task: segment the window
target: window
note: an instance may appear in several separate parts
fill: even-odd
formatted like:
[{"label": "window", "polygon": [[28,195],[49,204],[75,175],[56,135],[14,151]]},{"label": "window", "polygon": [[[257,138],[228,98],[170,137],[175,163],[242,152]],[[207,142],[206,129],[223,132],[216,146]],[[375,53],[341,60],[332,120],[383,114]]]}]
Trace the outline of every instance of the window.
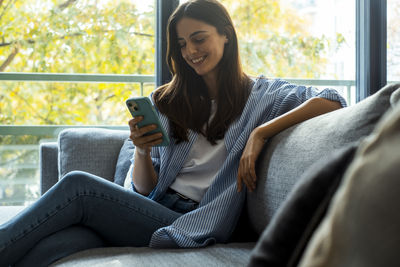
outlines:
[{"label": "window", "polygon": [[[27,204],[39,197],[38,143],[53,140],[60,129],[67,127],[106,125],[113,128],[126,129],[126,121],[129,114],[121,103],[130,95],[147,95],[154,87],[168,81],[169,72],[164,61],[166,48],[165,27],[167,18],[180,0],[158,0],[152,1],[124,0],[4,0],[0,2],[0,105],[0,205]],[[221,0],[231,14],[238,31],[242,60],[246,73],[253,75],[264,74],[268,77],[280,77],[296,83],[321,87],[334,87],[352,104],[374,92],[386,81],[400,81],[400,19],[400,6],[397,0]],[[387,24],[387,38],[380,38]],[[372,43],[379,39],[385,40],[385,45]],[[374,56],[384,54],[384,59]]]},{"label": "window", "polygon": [[[0,46],[0,70],[4,72],[60,74],[97,74],[154,75],[155,29],[154,3],[150,1],[111,0],[53,1],[36,0],[14,1],[2,1],[1,34],[3,42]],[[140,94],[140,83],[117,84],[113,83],[72,83],[67,80],[74,80],[74,76],[62,76],[60,82],[7,82],[1,84],[0,97],[2,101],[0,123],[5,124],[28,125],[46,125],[81,124],[85,125],[126,123],[126,114],[121,100],[133,94]],[[146,86],[144,94],[154,88],[154,84]],[[104,77],[99,75],[93,80],[101,82]],[[42,75],[43,78],[51,78],[55,75]],[[39,75],[32,78],[38,80]],[[120,81],[118,77],[113,82]]]},{"label": "window", "polygon": [[320,88],[332,87],[338,90],[347,100],[349,104],[355,104],[355,1],[341,0],[318,1],[302,0],[271,0],[267,1],[259,0],[236,1],[232,0],[221,0],[230,12],[237,30],[240,43],[242,61],[246,73],[253,75],[263,74],[269,77],[280,77],[298,84],[312,85]]},{"label": "window", "polygon": [[388,82],[400,82],[400,2],[395,0],[388,0],[387,5],[387,78]]},{"label": "window", "polygon": [[67,127],[102,125],[121,127],[126,127],[129,114],[124,106],[124,100],[130,96],[148,94],[154,89],[155,57],[155,1],[125,0],[5,0],[0,2],[0,69],[1,79],[6,81],[0,83],[0,205],[14,205],[27,204],[39,197],[38,142],[54,140],[59,129]]}]

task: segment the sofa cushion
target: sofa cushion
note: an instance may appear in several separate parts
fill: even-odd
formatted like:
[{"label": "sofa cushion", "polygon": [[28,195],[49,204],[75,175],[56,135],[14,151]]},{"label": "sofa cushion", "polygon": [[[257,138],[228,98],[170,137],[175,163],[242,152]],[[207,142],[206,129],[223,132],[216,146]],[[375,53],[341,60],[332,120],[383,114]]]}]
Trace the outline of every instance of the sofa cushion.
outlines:
[{"label": "sofa cushion", "polygon": [[308,169],[296,184],[269,224],[265,229],[252,253],[249,266],[296,266],[301,255],[312,234],[324,216],[331,199],[337,188],[347,167],[353,158],[358,143],[356,143],[338,150],[321,160],[317,162]]},{"label": "sofa cushion", "polygon": [[131,164],[131,159],[133,155],[134,151],[134,146],[131,140],[130,139],[126,139],[120,150],[115,170],[114,178],[114,182],[122,186],[124,186],[124,181],[125,183],[126,176]]},{"label": "sofa cushion", "polygon": [[400,215],[399,211],[400,195],[400,102],[397,107],[388,113],[379,124],[376,129],[360,146],[352,163],[344,175],[343,182],[334,197],[329,211],[312,238],[301,261],[300,267],[360,266],[364,267],[383,266],[400,266],[399,250],[400,242]]},{"label": "sofa cushion", "polygon": [[330,113],[319,116],[292,127],[270,139],[261,153],[257,163],[257,187],[254,192],[248,194],[247,206],[251,223],[257,232],[261,233],[294,185],[309,166],[328,153],[336,149],[363,138],[371,132],[376,123],[390,106],[390,96],[400,85],[394,84],[383,88],[375,94],[352,106],[340,109]]},{"label": "sofa cushion", "polygon": [[128,131],[118,130],[112,130],[97,128],[96,129],[90,128],[85,129],[77,128],[64,130],[59,134],[58,143],[59,148],[58,163],[59,176],[60,178],[69,172],[77,170],[88,172],[106,179],[110,181],[114,181],[115,168],[120,150],[124,140],[128,137],[129,133]]},{"label": "sofa cushion", "polygon": [[232,243],[227,245],[221,244],[214,245],[205,248],[185,249],[156,249],[145,247],[141,247],[101,248],[88,250],[74,254],[59,261],[50,266],[55,267],[78,267],[95,266],[99,267],[103,266],[107,267],[112,266],[155,266],[160,267],[167,266],[167,267],[176,266],[245,266],[248,262],[251,249],[254,247],[254,243]]}]

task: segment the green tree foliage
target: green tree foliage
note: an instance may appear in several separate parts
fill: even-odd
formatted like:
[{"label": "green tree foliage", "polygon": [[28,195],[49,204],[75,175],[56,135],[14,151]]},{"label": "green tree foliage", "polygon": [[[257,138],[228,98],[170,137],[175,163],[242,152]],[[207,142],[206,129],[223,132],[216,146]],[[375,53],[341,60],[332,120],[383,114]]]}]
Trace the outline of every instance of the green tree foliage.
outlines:
[{"label": "green tree foliage", "polygon": [[[0,0],[0,71],[15,72],[131,74],[154,74],[154,14],[153,1],[149,1],[149,11],[138,10],[133,1],[127,0],[112,1],[108,0],[99,1],[93,0]],[[0,124],[31,124],[35,125],[48,124],[117,124],[126,123],[120,119],[129,116],[121,103],[129,96],[138,94],[139,84],[100,84],[70,83],[9,82],[1,84],[0,103]]]},{"label": "green tree foliage", "polygon": [[317,79],[324,74],[323,71],[327,62],[327,53],[333,49],[338,49],[340,45],[345,41],[341,34],[337,34],[336,40],[331,40],[324,36],[319,37],[313,36],[309,33],[308,29],[311,23],[308,18],[300,15],[297,10],[284,5],[278,0],[246,0],[242,1],[230,0],[223,0],[221,1],[230,11],[233,19],[236,26],[241,47],[241,53],[245,70],[249,73],[255,75],[262,73],[270,77],[302,78]]},{"label": "green tree foliage", "polygon": [[[149,8],[145,10],[136,7],[137,0],[0,0],[0,71],[14,72],[76,73],[127,74],[154,74],[154,34],[155,30],[154,1],[148,1]],[[344,41],[339,36],[336,40],[311,36],[308,31],[309,21],[297,14],[296,10],[283,6],[279,0],[250,0],[244,1],[222,0],[231,14],[238,31],[243,64],[246,72],[252,75],[264,74],[270,77],[285,77],[318,78],[326,62],[326,52]],[[123,104],[123,100],[130,96],[139,94],[137,84],[57,83],[25,82],[6,82],[1,84],[0,101],[0,123],[17,125],[90,124],[125,124],[128,114]],[[152,90],[154,85],[148,85],[146,89],[146,94]]]}]

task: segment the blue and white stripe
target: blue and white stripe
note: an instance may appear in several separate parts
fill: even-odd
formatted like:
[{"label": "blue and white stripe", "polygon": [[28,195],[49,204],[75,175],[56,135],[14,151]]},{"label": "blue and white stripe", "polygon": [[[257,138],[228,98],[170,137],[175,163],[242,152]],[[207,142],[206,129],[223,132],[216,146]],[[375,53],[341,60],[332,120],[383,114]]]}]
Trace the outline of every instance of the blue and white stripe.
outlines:
[{"label": "blue and white stripe", "polygon": [[[226,160],[201,201],[198,208],[181,216],[171,225],[157,230],[153,235],[149,247],[159,248],[176,247],[202,247],[214,243],[226,242],[233,231],[241,211],[245,199],[246,189],[238,193],[236,184],[239,160],[248,138],[254,128],[291,110],[312,97],[322,97],[334,101],[340,102],[342,106],[347,106],[345,101],[334,89],[326,89],[318,92],[315,88],[295,85],[279,79],[270,80],[260,76],[256,80],[242,114],[229,128],[224,139],[228,155]],[[155,168],[159,175],[158,184],[148,197],[155,200],[160,199],[172,183],[182,167],[192,145],[198,136],[195,132],[189,130],[189,142],[183,142],[174,145],[173,138],[170,147],[154,147],[151,152]],[[165,116],[160,115],[163,126],[170,133],[168,120]]]}]

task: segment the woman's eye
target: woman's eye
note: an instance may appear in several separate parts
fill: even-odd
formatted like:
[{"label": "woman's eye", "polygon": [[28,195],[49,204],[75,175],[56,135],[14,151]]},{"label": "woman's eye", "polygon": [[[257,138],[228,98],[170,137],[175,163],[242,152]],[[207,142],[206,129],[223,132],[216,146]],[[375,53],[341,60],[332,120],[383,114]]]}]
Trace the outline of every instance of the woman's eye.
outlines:
[{"label": "woman's eye", "polygon": [[204,42],[205,38],[199,38],[201,39],[197,39],[193,40],[197,43],[201,43]]},{"label": "woman's eye", "polygon": [[184,48],[186,44],[184,43],[178,43],[179,47],[180,48]]}]

